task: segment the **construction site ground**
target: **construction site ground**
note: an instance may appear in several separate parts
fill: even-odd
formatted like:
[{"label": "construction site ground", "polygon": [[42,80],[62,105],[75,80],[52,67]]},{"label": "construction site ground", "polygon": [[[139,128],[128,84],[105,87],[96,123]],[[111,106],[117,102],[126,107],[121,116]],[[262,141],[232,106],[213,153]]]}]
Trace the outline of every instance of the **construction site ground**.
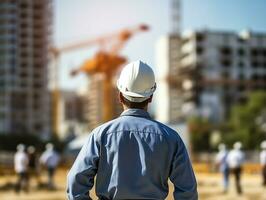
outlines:
[{"label": "construction site ground", "polygon": [[[199,199],[206,200],[266,200],[266,188],[261,187],[261,178],[260,174],[244,174],[242,181],[243,189],[244,192],[241,196],[237,195],[234,186],[234,181],[232,176],[230,182],[230,187],[229,191],[226,195],[222,192],[221,181],[221,176],[217,173],[197,173],[196,175],[198,183]],[[58,170],[55,178],[57,187],[57,190],[53,191],[50,191],[46,189],[36,189],[35,186],[36,184],[34,178],[31,182],[31,188],[28,193],[22,192],[20,194],[16,194],[13,189],[9,188],[2,188],[9,183],[13,183],[16,181],[16,177],[13,175],[0,175],[0,199],[3,200],[62,200],[66,199],[65,187],[66,183],[66,170],[62,170]],[[167,200],[173,199],[172,195],[173,187],[170,183],[170,191]],[[44,173],[40,178],[43,182],[47,179]],[[96,200],[97,198],[94,192],[92,192],[92,198]]]}]

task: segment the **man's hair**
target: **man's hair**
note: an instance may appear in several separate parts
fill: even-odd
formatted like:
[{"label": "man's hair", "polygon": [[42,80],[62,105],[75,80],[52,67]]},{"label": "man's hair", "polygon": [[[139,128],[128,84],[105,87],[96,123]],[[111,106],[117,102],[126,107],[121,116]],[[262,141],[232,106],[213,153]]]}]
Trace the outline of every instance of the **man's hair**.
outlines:
[{"label": "man's hair", "polygon": [[122,95],[120,95],[122,99],[123,104],[125,104],[128,108],[143,109],[147,106],[150,101],[150,98],[149,98],[142,102],[132,102],[127,99]]}]

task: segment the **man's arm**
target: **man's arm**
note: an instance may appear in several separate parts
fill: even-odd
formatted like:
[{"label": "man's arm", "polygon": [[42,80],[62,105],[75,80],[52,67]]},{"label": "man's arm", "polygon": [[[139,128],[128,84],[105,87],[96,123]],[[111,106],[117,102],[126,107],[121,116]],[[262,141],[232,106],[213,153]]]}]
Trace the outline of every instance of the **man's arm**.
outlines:
[{"label": "man's arm", "polygon": [[171,170],[170,175],[170,179],[171,181],[174,185],[174,199],[177,200],[198,200],[197,185],[195,177],[187,151],[184,144],[182,140],[180,139],[178,143],[177,151],[176,152],[174,156]]},{"label": "man's arm", "polygon": [[87,200],[91,199],[89,196],[89,191],[93,187],[94,183],[94,178],[97,172],[98,167],[99,155],[99,147],[97,143],[95,138],[95,134],[91,133],[87,141],[83,146],[80,152],[68,174],[67,179],[67,191],[68,199],[71,200]]}]

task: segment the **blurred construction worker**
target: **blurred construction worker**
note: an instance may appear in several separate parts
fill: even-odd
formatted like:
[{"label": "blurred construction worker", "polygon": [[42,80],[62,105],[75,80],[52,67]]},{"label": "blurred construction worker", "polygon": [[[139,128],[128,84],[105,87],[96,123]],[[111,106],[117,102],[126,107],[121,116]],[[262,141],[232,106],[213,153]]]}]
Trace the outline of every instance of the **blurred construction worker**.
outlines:
[{"label": "blurred construction worker", "polygon": [[261,148],[262,150],[260,154],[260,161],[262,168],[263,185],[264,186],[265,186],[266,188],[266,140],[261,143]]},{"label": "blurred construction worker", "polygon": [[40,163],[46,167],[48,174],[48,188],[51,189],[55,189],[55,187],[54,180],[53,180],[56,169],[59,163],[60,157],[58,153],[54,150],[54,145],[50,143],[49,143],[47,144],[46,145],[46,149],[43,153],[40,158]]},{"label": "blurred construction worker", "polygon": [[29,146],[27,149],[28,156],[29,160],[29,166],[28,164],[29,170],[29,181],[31,177],[33,177],[37,180],[36,181],[38,185],[40,183],[39,178],[39,174],[38,161],[35,147],[33,146]]},{"label": "blurred construction worker", "polygon": [[235,179],[235,183],[237,192],[238,194],[242,194],[241,180],[242,170],[242,166],[244,162],[245,157],[243,151],[241,150],[242,148],[242,144],[241,142],[237,142],[233,145],[233,149],[229,152],[227,159],[228,164],[230,169],[230,172],[234,175]]},{"label": "blurred construction worker", "polygon": [[126,65],[122,70],[117,85],[119,92],[119,98],[124,110],[122,114],[117,118],[102,125],[93,130],[82,148],[67,177],[68,182],[67,191],[69,200],[80,199],[85,200],[90,198],[89,193],[94,184],[94,178],[97,173],[96,182],[96,194],[99,199],[109,200],[122,199],[165,199],[168,194],[168,177],[174,183],[174,199],[188,199],[193,200],[198,199],[196,181],[189,157],[185,146],[179,135],[173,130],[167,126],[152,119],[147,111],[148,105],[152,100],[153,94],[156,88],[155,78],[154,73],[151,67],[141,61],[136,61]]},{"label": "blurred construction worker", "polygon": [[17,183],[15,189],[15,190],[18,194],[21,190],[21,189],[27,192],[28,192],[28,176],[27,171],[28,173],[28,166],[29,160],[27,155],[25,151],[25,145],[21,144],[20,143],[17,147],[17,151],[15,154],[14,158],[14,162],[15,172],[17,173],[18,177]]},{"label": "blurred construction worker", "polygon": [[225,144],[222,143],[221,145],[220,143],[218,147],[219,151],[216,157],[216,163],[219,167],[221,174],[222,172],[223,178],[223,185],[224,193],[226,193],[228,189],[229,181],[229,167],[227,161],[228,152]]}]

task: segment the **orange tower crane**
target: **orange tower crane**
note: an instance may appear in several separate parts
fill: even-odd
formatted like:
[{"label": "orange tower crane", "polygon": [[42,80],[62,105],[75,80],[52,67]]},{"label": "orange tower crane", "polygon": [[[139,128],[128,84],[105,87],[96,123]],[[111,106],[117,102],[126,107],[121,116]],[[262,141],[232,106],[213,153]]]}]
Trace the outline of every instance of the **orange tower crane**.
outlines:
[{"label": "orange tower crane", "polygon": [[[53,55],[56,63],[57,63],[59,55],[64,52],[71,51],[82,48],[87,47],[94,45],[99,45],[100,48],[93,58],[87,60],[78,68],[71,71],[71,73],[73,76],[81,72],[91,75],[100,73],[104,75],[103,86],[103,120],[107,121],[111,119],[113,115],[113,108],[111,100],[112,94],[112,79],[115,73],[121,65],[127,62],[126,57],[119,55],[120,51],[131,37],[137,33],[146,31],[150,30],[148,26],[144,24],[132,28],[128,28],[116,33],[99,37],[95,39],[79,42],[72,44],[67,45],[57,48],[54,47],[49,50]],[[58,87],[56,83],[55,89],[53,95],[53,105],[54,131],[57,132],[58,122],[58,104],[59,96]],[[54,79],[58,79],[56,74]]]}]

